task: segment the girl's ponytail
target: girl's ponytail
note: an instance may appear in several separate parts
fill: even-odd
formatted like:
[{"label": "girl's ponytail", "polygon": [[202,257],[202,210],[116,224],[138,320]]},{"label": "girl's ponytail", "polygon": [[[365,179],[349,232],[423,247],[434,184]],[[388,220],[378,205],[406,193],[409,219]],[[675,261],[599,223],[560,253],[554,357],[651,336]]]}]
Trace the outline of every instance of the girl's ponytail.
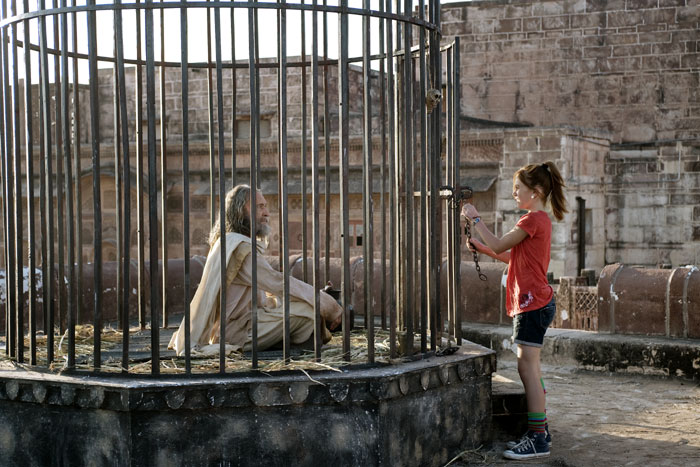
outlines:
[{"label": "girl's ponytail", "polygon": [[553,213],[556,219],[560,221],[564,218],[564,214],[568,212],[566,200],[563,190],[565,187],[562,177],[555,164],[551,161],[548,161],[541,165],[546,167],[550,177],[550,193],[549,195]]}]

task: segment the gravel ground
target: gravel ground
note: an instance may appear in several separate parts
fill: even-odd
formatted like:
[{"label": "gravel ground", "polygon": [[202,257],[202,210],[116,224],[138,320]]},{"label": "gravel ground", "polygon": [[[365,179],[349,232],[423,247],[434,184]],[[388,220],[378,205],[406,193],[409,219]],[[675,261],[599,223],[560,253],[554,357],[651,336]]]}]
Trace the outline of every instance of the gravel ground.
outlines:
[{"label": "gravel ground", "polygon": [[[449,465],[457,467],[470,465],[553,466],[565,467],[602,466],[700,466],[700,383],[695,381],[636,374],[592,372],[570,367],[543,365],[543,373],[547,390],[547,410],[553,442],[550,458],[525,461],[513,461],[502,458],[501,454],[505,447],[506,439],[495,439],[492,448],[466,452]],[[514,358],[499,358],[497,374],[519,382]]]}]

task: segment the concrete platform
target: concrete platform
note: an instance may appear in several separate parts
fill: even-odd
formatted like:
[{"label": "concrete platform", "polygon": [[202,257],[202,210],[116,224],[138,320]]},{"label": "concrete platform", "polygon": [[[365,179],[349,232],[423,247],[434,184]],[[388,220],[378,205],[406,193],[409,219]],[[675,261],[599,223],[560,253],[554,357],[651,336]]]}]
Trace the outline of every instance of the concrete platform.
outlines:
[{"label": "concrete platform", "polygon": [[[584,331],[550,328],[547,333],[542,351],[542,362],[551,364],[572,365],[587,369],[615,372],[627,372],[682,377],[696,380],[700,379],[700,339],[690,339],[668,338],[652,336],[612,334]],[[512,333],[512,327],[486,324],[466,323],[462,326],[464,338],[497,351],[497,357],[512,351],[510,340]]]}]

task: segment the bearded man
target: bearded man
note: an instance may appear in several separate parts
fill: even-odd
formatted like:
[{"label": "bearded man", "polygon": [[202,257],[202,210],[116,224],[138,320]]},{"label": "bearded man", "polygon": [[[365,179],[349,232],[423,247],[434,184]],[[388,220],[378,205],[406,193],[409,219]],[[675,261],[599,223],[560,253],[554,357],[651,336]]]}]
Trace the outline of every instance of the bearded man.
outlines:
[{"label": "bearded man", "polygon": [[[226,262],[226,315],[225,333],[226,351],[249,351],[252,347],[252,249],[250,211],[250,186],[238,185],[227,193],[225,200]],[[284,316],[283,297],[284,278],[282,273],[273,269],[263,256],[270,232],[267,203],[261,191],[256,190],[256,235],[258,252],[257,257],[257,341],[259,350],[264,350],[282,341]],[[190,307],[190,341],[194,352],[209,354],[218,352],[220,335],[221,245],[221,223],[218,219],[209,236],[210,249],[201,280]],[[313,335],[314,311],[314,287],[290,276],[289,281],[290,314],[289,319],[291,344],[305,343]],[[331,296],[320,291],[323,343],[329,342],[331,335],[327,328],[334,329],[341,324],[342,308]],[[175,350],[178,355],[184,355],[185,318],[167,347]]]}]

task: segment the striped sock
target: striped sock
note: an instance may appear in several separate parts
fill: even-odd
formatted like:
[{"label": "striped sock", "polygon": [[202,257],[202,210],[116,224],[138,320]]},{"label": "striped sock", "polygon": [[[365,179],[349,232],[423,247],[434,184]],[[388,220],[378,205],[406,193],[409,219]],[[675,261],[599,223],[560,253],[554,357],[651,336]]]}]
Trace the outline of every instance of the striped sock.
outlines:
[{"label": "striped sock", "polygon": [[528,430],[537,433],[545,433],[545,425],[547,422],[547,418],[544,412],[540,413],[536,412],[528,412]]}]

